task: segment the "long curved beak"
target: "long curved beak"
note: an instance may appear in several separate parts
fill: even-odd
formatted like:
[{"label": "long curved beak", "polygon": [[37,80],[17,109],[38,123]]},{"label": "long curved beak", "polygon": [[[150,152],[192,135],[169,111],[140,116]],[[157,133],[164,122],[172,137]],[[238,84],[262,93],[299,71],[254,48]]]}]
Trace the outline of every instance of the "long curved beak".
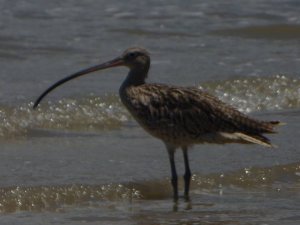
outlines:
[{"label": "long curved beak", "polygon": [[99,65],[94,66],[86,69],[84,69],[66,77],[61,80],[58,81],[52,85],[41,94],[35,102],[33,106],[34,110],[36,108],[45,96],[57,87],[71,80],[84,75],[90,73],[100,70],[108,68],[120,66],[124,65],[124,61],[123,61],[122,57],[117,57],[117,58]]}]

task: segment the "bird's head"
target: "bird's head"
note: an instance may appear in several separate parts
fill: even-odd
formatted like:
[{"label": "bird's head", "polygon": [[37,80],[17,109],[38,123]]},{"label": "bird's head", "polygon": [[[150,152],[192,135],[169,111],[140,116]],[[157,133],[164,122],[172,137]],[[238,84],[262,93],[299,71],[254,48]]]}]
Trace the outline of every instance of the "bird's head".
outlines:
[{"label": "bird's head", "polygon": [[131,69],[136,70],[134,69],[140,70],[149,69],[150,62],[150,58],[149,54],[145,49],[137,47],[133,47],[126,50],[125,50],[121,57],[120,57],[123,62],[123,64]]}]

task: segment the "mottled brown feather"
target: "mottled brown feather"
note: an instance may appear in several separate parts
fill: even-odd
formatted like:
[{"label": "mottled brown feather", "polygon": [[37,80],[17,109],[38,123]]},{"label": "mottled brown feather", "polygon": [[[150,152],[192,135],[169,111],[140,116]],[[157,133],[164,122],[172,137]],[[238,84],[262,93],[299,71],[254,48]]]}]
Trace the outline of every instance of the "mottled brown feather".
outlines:
[{"label": "mottled brown feather", "polygon": [[186,87],[178,87],[159,84],[143,84],[143,85],[127,87],[122,100],[125,105],[134,117],[140,124],[144,128],[152,135],[159,138],[168,143],[178,146],[186,146],[198,143],[205,142],[223,143],[232,142],[244,142],[224,137],[219,134],[226,133],[232,134],[237,133],[242,133],[270,145],[270,141],[261,133],[274,133],[274,126],[277,122],[270,122],[255,120],[240,112],[231,106],[221,101],[217,98],[203,91],[196,88]]}]

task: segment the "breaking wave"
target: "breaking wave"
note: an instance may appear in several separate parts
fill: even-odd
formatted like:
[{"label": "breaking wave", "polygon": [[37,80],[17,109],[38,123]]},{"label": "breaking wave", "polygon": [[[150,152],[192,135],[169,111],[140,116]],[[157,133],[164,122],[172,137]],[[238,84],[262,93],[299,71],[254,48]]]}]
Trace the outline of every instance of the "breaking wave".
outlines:
[{"label": "breaking wave", "polygon": [[[87,97],[76,99],[63,99],[57,102],[53,102],[49,101],[41,104],[36,111],[32,109],[33,103],[25,103],[15,106],[0,105],[0,137],[7,138],[11,138],[24,135],[30,130],[35,129],[63,129],[85,131],[94,131],[106,129],[118,129],[126,122],[132,119],[121,103],[117,95],[111,95],[97,96],[91,95]],[[222,100],[234,106],[241,111],[248,113],[253,111],[270,110],[282,110],[300,108],[300,80],[280,75],[266,77],[235,78],[230,80],[209,82],[200,85],[199,88],[206,90],[217,96]]]}]

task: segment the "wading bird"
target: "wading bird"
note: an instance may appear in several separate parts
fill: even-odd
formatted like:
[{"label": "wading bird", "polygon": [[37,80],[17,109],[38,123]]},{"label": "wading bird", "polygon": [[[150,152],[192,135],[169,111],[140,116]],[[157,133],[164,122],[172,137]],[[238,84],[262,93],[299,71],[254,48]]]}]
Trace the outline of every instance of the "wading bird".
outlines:
[{"label": "wading bird", "polygon": [[191,87],[180,87],[161,84],[149,84],[145,82],[150,66],[150,57],[148,52],[142,48],[133,47],[128,49],[120,56],[108,62],[85,69],[71,75],[57,82],[44,91],[35,102],[33,107],[36,108],[40,102],[47,94],[60,85],[70,80],[89,73],[108,68],[120,66],[125,66],[129,68],[129,73],[118,91],[122,102],[137,122],[149,133],[153,136],[163,141],[167,149],[171,168],[172,182],[174,200],[177,201],[178,195],[177,175],[174,158],[174,153],[177,148],[181,148],[183,152],[185,170],[184,179],[185,183],[184,188],[184,196],[188,200],[191,174],[188,157],[188,148],[194,144],[209,143],[225,144],[226,143],[253,143],[262,145],[268,147],[272,146],[268,138],[262,135],[265,133],[275,133],[274,128],[280,122],[276,121],[261,121],[251,118],[213,96],[201,90]]}]

